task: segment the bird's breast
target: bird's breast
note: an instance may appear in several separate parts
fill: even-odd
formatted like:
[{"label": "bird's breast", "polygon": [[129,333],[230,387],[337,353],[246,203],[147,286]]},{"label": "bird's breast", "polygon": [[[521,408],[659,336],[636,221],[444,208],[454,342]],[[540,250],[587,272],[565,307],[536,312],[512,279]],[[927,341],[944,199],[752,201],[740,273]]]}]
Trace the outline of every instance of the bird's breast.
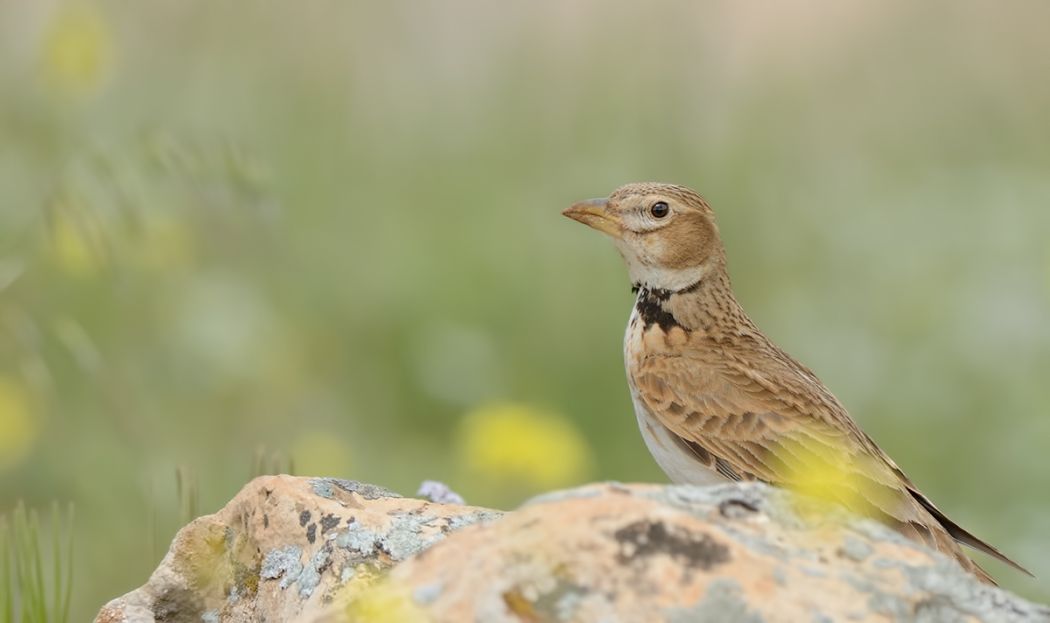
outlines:
[{"label": "bird's breast", "polygon": [[633,367],[649,356],[658,355],[679,354],[688,346],[692,333],[676,323],[664,323],[648,322],[643,311],[636,305],[629,319],[625,335],[624,347],[625,361],[629,374]]},{"label": "bird's breast", "polygon": [[679,326],[665,332],[658,324],[646,326],[636,307],[630,317],[625,334],[624,351],[628,382],[634,409],[643,441],[656,462],[674,483],[707,485],[726,482],[726,478],[698,462],[696,456],[690,453],[683,443],[652,414],[641,397],[634,379],[634,373],[644,358],[657,352],[667,352],[681,336],[675,335],[674,330],[683,331]]}]

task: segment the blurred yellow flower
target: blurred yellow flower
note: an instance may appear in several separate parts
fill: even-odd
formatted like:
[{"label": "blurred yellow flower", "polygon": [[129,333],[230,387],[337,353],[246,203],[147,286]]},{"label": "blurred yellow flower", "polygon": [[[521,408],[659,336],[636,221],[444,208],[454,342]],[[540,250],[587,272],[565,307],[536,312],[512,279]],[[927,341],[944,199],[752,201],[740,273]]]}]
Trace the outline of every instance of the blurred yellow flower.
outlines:
[{"label": "blurred yellow flower", "polygon": [[59,90],[72,96],[83,96],[92,94],[100,87],[111,67],[113,54],[112,37],[105,21],[93,5],[85,3],[68,3],[58,9],[50,24],[43,41],[43,67],[46,78]]},{"label": "blurred yellow flower", "polygon": [[544,412],[528,405],[508,403],[498,403],[483,406],[467,414],[461,422],[458,433],[459,456],[470,473],[484,479],[515,482],[542,489],[572,484],[588,478],[593,462],[590,449],[586,441],[570,422],[560,415]]},{"label": "blurred yellow flower", "polygon": [[29,397],[19,385],[10,380],[0,377],[0,471],[14,466],[27,456],[37,438],[38,430],[30,409]]},{"label": "blurred yellow flower", "polygon": [[89,233],[64,210],[59,209],[56,213],[51,232],[52,240],[51,250],[56,263],[63,271],[74,276],[85,277],[96,274],[104,263],[101,255],[92,243]]},{"label": "blurred yellow flower", "polygon": [[430,620],[424,610],[417,606],[408,590],[386,577],[359,567],[354,576],[344,587],[342,597],[347,600],[346,620],[351,623],[425,623]]},{"label": "blurred yellow flower", "polygon": [[799,510],[804,515],[814,512],[823,515],[826,508],[812,508],[806,504],[813,501],[841,506],[858,515],[871,516],[876,508],[892,505],[893,490],[877,483],[882,480],[890,483],[895,479],[891,473],[880,474],[879,470],[887,471],[882,465],[862,455],[853,456],[839,444],[830,439],[817,441],[820,436],[815,436],[807,444],[795,439],[784,440],[772,457],[779,465],[776,471],[785,475],[785,487],[803,497],[797,500]]},{"label": "blurred yellow flower", "polygon": [[307,474],[315,476],[348,477],[351,472],[351,464],[349,447],[335,434],[318,431],[308,431],[301,434],[292,444],[289,450],[296,473]]}]

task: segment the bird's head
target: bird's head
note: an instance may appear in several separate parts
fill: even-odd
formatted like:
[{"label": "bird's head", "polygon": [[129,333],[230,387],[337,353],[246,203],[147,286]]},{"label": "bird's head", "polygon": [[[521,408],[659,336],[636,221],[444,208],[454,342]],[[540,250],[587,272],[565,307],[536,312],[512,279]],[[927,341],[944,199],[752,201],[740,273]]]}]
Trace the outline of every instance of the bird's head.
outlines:
[{"label": "bird's head", "polygon": [[686,187],[660,183],[631,183],[618,188],[606,198],[581,201],[566,209],[563,214],[610,236],[625,260],[632,283],[637,286],[675,291],[692,286],[714,271],[724,270],[725,256],[712,210],[700,195]]}]

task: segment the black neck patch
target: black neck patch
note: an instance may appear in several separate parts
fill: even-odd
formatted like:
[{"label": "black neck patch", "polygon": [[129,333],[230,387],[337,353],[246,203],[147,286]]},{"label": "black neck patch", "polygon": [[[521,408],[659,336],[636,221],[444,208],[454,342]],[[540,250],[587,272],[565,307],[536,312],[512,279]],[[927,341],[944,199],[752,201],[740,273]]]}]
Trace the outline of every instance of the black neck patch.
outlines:
[{"label": "black neck patch", "polygon": [[641,287],[636,304],[636,309],[645,329],[655,324],[659,325],[664,332],[668,332],[672,328],[681,325],[670,312],[666,310],[664,304],[674,292],[663,289],[650,289]]},{"label": "black neck patch", "polygon": [[637,283],[631,284],[631,293],[637,293],[644,290],[656,296],[661,300],[668,300],[672,294],[687,294],[692,293],[699,289],[704,280],[701,279],[689,285],[677,290],[673,290],[658,288],[650,288]]}]

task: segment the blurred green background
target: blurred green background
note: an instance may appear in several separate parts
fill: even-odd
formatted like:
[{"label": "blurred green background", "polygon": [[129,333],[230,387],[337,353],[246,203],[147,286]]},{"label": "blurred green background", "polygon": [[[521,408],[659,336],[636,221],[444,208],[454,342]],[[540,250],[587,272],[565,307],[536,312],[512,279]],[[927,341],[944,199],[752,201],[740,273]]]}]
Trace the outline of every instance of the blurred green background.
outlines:
[{"label": "blurred green background", "polygon": [[1032,568],[1039,581],[988,563],[1006,588],[1049,601],[1050,444],[1050,4],[1033,0],[1004,6],[979,2],[612,3],[550,0],[515,4],[475,1],[79,3],[0,2],[0,512],[22,499],[43,510],[54,499],[77,504],[73,620],[87,620],[103,602],[144,582],[180,521],[174,474],[179,465],[198,480],[201,513],[216,510],[249,479],[260,446],[303,473],[374,481],[411,495],[424,477],[444,480],[475,504],[510,508],[537,491],[600,479],[663,481],[637,434],[622,368],[622,333],[632,301],[622,264],[609,242],[558,215],[570,203],[637,180],[673,181],[698,188],[718,213],[739,298],[768,335],[817,371],[870,432],[948,514]]}]

